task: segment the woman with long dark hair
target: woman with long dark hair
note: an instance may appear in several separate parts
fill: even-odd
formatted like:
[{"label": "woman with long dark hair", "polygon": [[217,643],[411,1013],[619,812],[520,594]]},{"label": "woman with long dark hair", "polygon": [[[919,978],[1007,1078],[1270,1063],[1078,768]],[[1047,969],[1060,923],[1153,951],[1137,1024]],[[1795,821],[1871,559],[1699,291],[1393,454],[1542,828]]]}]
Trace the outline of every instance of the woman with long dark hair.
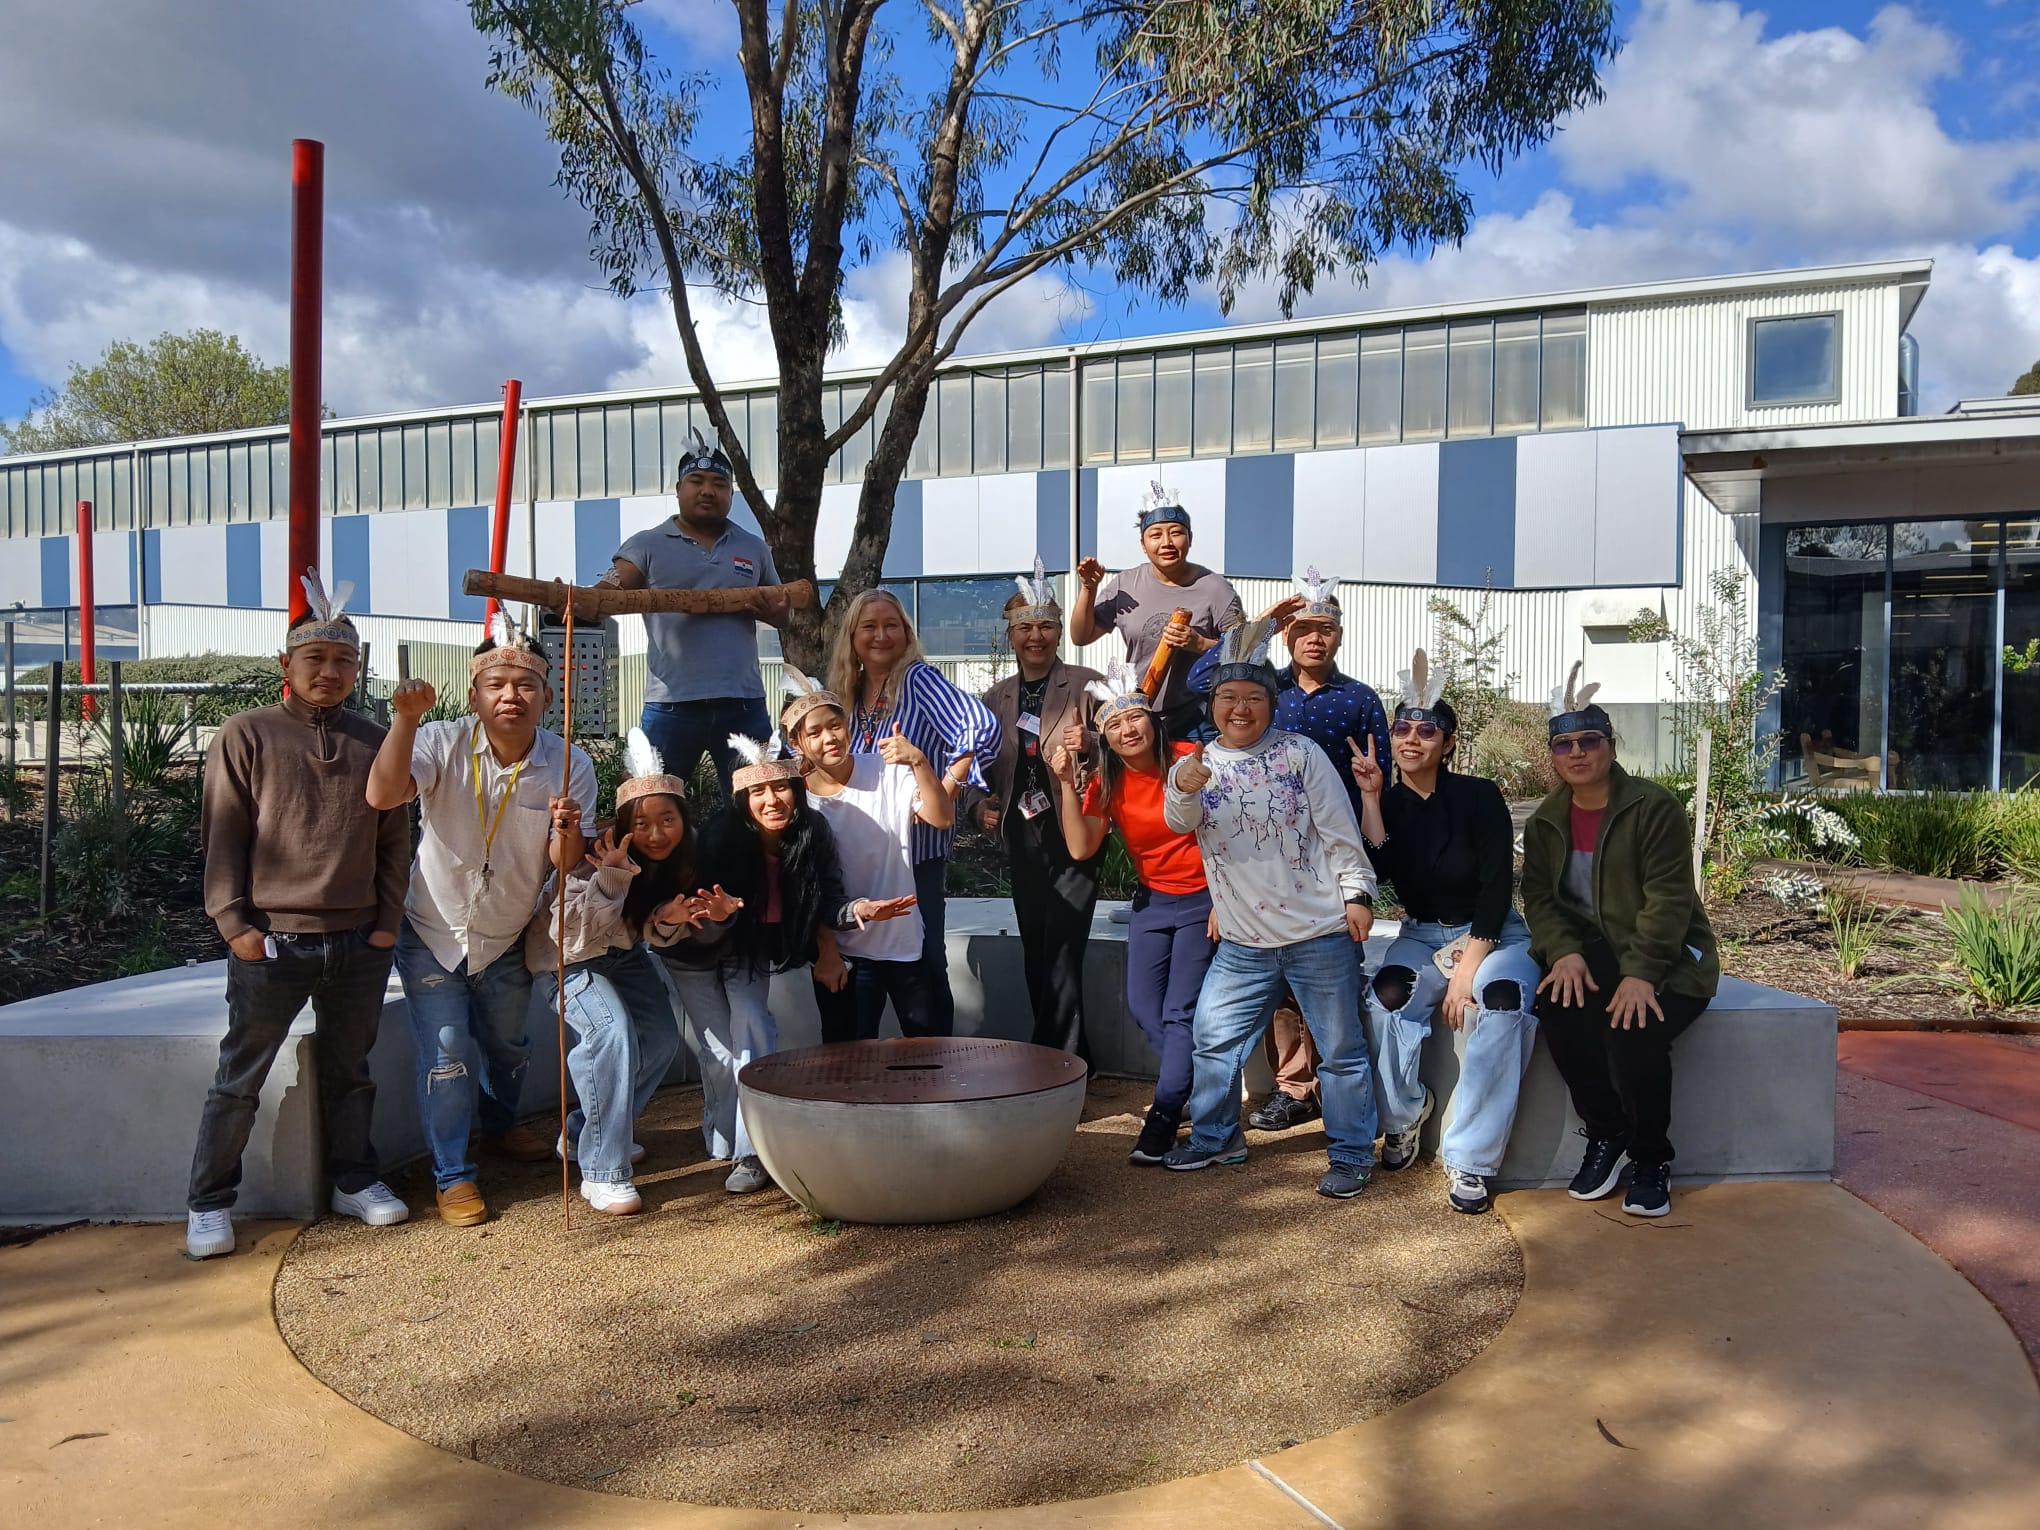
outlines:
[{"label": "woman with long dark hair", "polygon": [[732,800],[703,827],[699,849],[700,875],[735,906],[730,922],[717,929],[712,943],[697,939],[668,943],[668,928],[655,923],[649,936],[664,958],[686,1013],[685,1038],[697,1057],[703,1080],[703,1137],[709,1156],[733,1163],[724,1187],[733,1194],[760,1190],[771,1182],[753,1150],[743,1119],[735,1080],[745,1064],[776,1049],[777,1027],[769,1006],[771,975],[811,966],[818,992],[841,990],[849,977],[833,932],[896,917],[912,907],[912,897],[870,901],[846,897],[835,841],[827,822],[810,807],[797,760],[768,760],[755,740],[732,734],[727,743],[741,763],[732,776]]}]

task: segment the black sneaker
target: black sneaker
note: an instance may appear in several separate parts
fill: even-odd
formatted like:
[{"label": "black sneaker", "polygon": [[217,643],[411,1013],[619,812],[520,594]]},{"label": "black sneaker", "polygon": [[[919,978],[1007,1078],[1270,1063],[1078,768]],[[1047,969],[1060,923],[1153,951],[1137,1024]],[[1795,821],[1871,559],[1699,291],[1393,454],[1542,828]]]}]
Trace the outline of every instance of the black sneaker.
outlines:
[{"label": "black sneaker", "polygon": [[1626,1214],[1642,1217],[1662,1217],[1670,1210],[1669,1188],[1670,1166],[1666,1164],[1639,1164],[1634,1166],[1622,1209]]},{"label": "black sneaker", "polygon": [[1328,1198],[1349,1199],[1359,1195],[1367,1185],[1370,1172],[1367,1167],[1332,1163],[1317,1185],[1317,1194]]},{"label": "black sneaker", "polygon": [[1165,1154],[1161,1163],[1166,1169],[1185,1172],[1199,1170],[1214,1165],[1237,1165],[1245,1162],[1248,1156],[1248,1148],[1243,1136],[1236,1129],[1229,1142],[1217,1150],[1207,1150],[1196,1147],[1193,1140],[1186,1139]]},{"label": "black sneaker", "polygon": [[1139,1165],[1154,1165],[1162,1163],[1169,1151],[1175,1146],[1179,1123],[1178,1118],[1150,1108],[1136,1144],[1128,1156],[1130,1162]]},{"label": "black sneaker", "polygon": [[1398,1170],[1414,1162],[1419,1154],[1423,1127],[1435,1111],[1435,1099],[1432,1091],[1425,1086],[1421,1109],[1415,1121],[1406,1129],[1385,1134],[1379,1166],[1386,1171]]},{"label": "black sneaker", "polygon": [[[1568,1193],[1575,1199],[1591,1201],[1602,1198],[1615,1189],[1620,1182],[1621,1170],[1626,1157],[1626,1146],[1618,1140],[1588,1137],[1581,1165],[1568,1187]],[[1587,1135],[1583,1127],[1579,1134]]]},{"label": "black sneaker", "polygon": [[1256,1130],[1273,1132],[1285,1130],[1320,1117],[1323,1110],[1316,1098],[1309,1096],[1299,1099],[1277,1090],[1248,1116],[1247,1125]]}]

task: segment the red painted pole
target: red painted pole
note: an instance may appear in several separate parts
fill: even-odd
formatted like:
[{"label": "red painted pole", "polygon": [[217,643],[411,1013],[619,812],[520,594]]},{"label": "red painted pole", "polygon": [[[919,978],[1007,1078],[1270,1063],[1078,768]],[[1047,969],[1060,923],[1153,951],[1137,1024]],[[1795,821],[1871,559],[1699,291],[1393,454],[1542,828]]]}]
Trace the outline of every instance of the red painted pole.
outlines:
[{"label": "red painted pole", "polygon": [[[76,509],[77,559],[80,615],[79,658],[81,683],[90,684],[96,680],[96,611],[94,581],[94,511],[92,501],[79,500]],[[87,722],[95,717],[94,699],[89,695],[81,695],[81,715]]]},{"label": "red painted pole", "polygon": [[[507,550],[510,499],[512,490],[520,416],[521,380],[509,379],[503,386],[504,405],[499,434],[499,459],[491,534],[489,567],[492,572],[503,573]],[[484,617],[485,630],[498,609],[498,601],[492,596],[487,599]]]},{"label": "red painted pole", "polygon": [[320,563],[319,514],[322,391],[321,376],[323,145],[312,139],[292,140],[292,222],[290,308],[288,493],[289,497],[287,596],[292,621],[308,608],[298,576]]}]

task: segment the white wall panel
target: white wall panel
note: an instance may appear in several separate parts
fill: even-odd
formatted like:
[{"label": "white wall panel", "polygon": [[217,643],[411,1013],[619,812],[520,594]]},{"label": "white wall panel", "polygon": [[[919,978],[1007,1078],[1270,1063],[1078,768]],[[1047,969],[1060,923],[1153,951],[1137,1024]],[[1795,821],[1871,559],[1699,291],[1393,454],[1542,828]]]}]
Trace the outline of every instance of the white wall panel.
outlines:
[{"label": "white wall panel", "polygon": [[815,539],[815,561],[818,580],[833,580],[839,576],[851,544],[858,502],[862,489],[861,483],[824,486]]},{"label": "white wall panel", "polygon": [[383,514],[368,516],[370,588],[376,613],[396,617],[447,618],[450,597],[447,536],[447,512],[441,509]]},{"label": "white wall panel", "polygon": [[1362,533],[1361,568],[1370,581],[1431,585],[1437,578],[1439,447],[1434,443],[1368,449],[1363,455],[1366,466],[1365,515]]},{"label": "white wall panel", "polygon": [[[576,569],[576,509],[573,501],[541,501],[535,506],[536,562],[540,578],[570,578]],[[378,591],[378,605],[382,602]]]},{"label": "white wall panel", "polygon": [[979,566],[979,479],[972,477],[923,480],[921,484],[921,568],[928,576],[973,573]]},{"label": "white wall panel", "polygon": [[1516,511],[1513,583],[1520,587],[1562,587],[1591,579],[1595,507],[1594,495],[1598,432],[1579,431],[1517,438]]},{"label": "white wall panel", "polygon": [[1036,475],[1031,473],[978,477],[978,558],[968,573],[1030,571],[1036,554],[1037,508]]},{"label": "white wall panel", "polygon": [[1143,561],[1137,523],[1141,507],[1154,482],[1159,481],[1190,514],[1193,531],[1193,559],[1215,563],[1224,547],[1226,520],[1225,464],[1223,458],[1156,464],[1131,464],[1098,469],[1098,557],[1108,570],[1123,569]]},{"label": "white wall panel", "polygon": [[1679,577],[1678,522],[1683,484],[1676,431],[1669,427],[1598,430],[1594,482],[1593,583],[1603,586],[1667,584]]},{"label": "white wall panel", "polygon": [[261,600],[264,608],[283,609],[288,606],[288,592],[291,587],[288,565],[288,548],[289,526],[286,519],[274,519],[260,524],[261,542]]},{"label": "white wall panel", "polygon": [[626,541],[637,532],[658,525],[672,517],[676,509],[676,503],[672,495],[623,496],[619,501],[619,541]]},{"label": "white wall panel", "polygon": [[1364,562],[1362,536],[1367,498],[1366,449],[1349,449],[1298,454],[1294,461],[1293,558],[1298,569],[1314,565],[1325,574],[1352,580],[1371,576]]},{"label": "white wall panel", "polygon": [[225,605],[227,598],[225,524],[165,529],[159,540],[161,563],[160,591],[166,602],[196,605]]},{"label": "white wall panel", "polygon": [[99,605],[122,605],[132,603],[134,586],[131,547],[128,533],[124,531],[99,531],[93,535],[95,602]]},{"label": "white wall panel", "polygon": [[16,604],[33,608],[42,605],[41,556],[41,538],[30,536],[10,539],[0,543],[0,607],[10,608]]}]

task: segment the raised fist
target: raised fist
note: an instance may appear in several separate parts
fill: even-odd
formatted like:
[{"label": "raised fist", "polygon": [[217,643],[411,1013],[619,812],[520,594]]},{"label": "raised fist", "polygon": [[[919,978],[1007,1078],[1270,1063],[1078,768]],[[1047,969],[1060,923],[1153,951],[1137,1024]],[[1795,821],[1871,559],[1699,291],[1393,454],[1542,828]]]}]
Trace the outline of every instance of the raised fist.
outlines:
[{"label": "raised fist", "polygon": [[436,691],[428,681],[415,677],[400,681],[391,693],[390,702],[393,713],[407,722],[417,724],[436,702]]},{"label": "raised fist", "polygon": [[1079,561],[1076,572],[1079,579],[1087,588],[1096,589],[1107,576],[1107,572],[1096,557],[1085,557]]}]

